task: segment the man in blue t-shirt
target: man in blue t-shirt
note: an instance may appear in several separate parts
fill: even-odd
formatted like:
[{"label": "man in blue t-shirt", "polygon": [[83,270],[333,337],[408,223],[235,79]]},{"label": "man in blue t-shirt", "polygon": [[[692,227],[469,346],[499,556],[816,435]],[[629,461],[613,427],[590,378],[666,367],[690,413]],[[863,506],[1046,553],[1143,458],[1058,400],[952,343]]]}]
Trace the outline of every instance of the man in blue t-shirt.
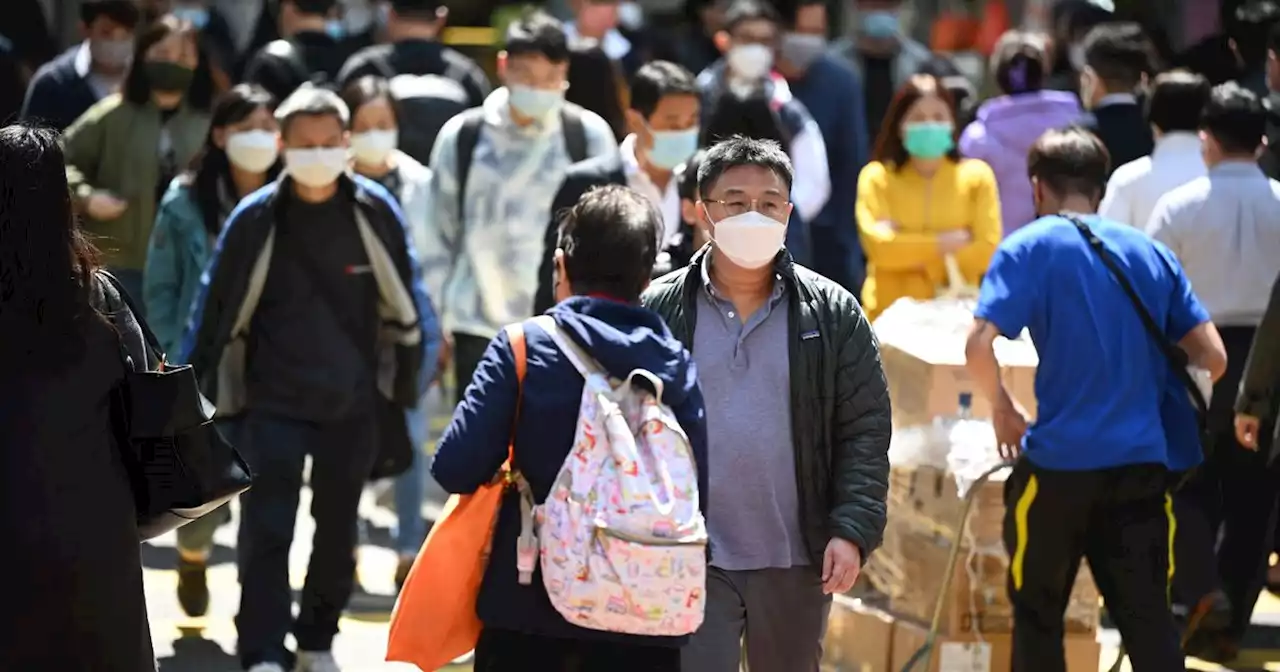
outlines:
[{"label": "man in blue t-shirt", "polygon": [[[1028,168],[1038,213],[1081,213],[1044,216],[1011,235],[999,246],[986,275],[966,350],[968,371],[990,402],[1001,456],[1018,460],[1006,490],[1005,538],[1011,560],[1009,590],[1015,611],[1012,671],[1065,672],[1062,617],[1080,560],[1086,558],[1127,647],[1135,672],[1166,672],[1184,667],[1175,626],[1167,602],[1170,524],[1166,509],[1169,466],[1186,467],[1186,457],[1171,450],[1162,411],[1174,372],[1116,278],[1085,239],[1091,229],[1132,284],[1147,311],[1186,352],[1190,363],[1219,377],[1226,365],[1221,340],[1171,252],[1132,227],[1093,216],[1107,181],[1108,157],[1100,141],[1085,129],[1047,131],[1030,150]],[[1036,377],[1038,416],[1034,424],[1002,385],[993,346],[996,336],[1017,337],[1024,328],[1029,329],[1040,359]]]}]

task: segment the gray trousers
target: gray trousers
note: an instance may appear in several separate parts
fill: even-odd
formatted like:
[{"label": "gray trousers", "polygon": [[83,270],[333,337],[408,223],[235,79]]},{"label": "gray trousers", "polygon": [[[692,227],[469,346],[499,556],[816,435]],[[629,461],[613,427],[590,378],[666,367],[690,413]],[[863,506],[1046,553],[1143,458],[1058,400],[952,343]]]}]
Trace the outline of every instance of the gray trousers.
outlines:
[{"label": "gray trousers", "polygon": [[682,672],[740,672],[744,638],[749,672],[819,672],[823,639],[832,597],[823,593],[820,577],[813,567],[740,571],[731,571],[709,567],[707,579],[707,602],[704,623],[681,651]]}]

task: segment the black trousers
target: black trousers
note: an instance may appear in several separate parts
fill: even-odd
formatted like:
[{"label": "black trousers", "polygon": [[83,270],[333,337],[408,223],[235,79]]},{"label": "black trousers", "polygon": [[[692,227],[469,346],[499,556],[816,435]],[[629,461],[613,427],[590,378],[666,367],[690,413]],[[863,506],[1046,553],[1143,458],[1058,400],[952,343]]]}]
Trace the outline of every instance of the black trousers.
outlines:
[{"label": "black trousers", "polygon": [[474,672],[680,672],[680,650],[676,648],[615,643],[578,641],[545,637],[505,630],[485,628],[481,634],[475,650]]},{"label": "black trousers", "polygon": [[1162,465],[1139,465],[1092,471],[1067,472],[1040,469],[1021,459],[1006,484],[1005,542],[1011,560],[1008,590],[1014,609],[1012,672],[1065,672],[1063,617],[1082,557],[1087,559],[1096,582],[1128,650],[1135,672],[1165,672],[1184,669],[1177,633],[1168,602],[1168,572],[1170,564],[1170,518],[1167,495],[1168,473]]},{"label": "black trousers", "polygon": [[1208,421],[1214,444],[1210,458],[1176,496],[1178,519],[1174,581],[1176,601],[1190,607],[1212,590],[1221,589],[1232,603],[1232,623],[1228,634],[1238,639],[1247,628],[1256,602],[1264,586],[1268,557],[1275,544],[1277,499],[1280,494],[1280,477],[1267,465],[1271,444],[1271,431],[1261,432],[1259,451],[1249,451],[1240,446],[1234,435],[1234,404],[1255,329],[1240,327],[1225,327],[1220,330],[1228,356],[1228,371],[1215,385]]},{"label": "black trousers", "polygon": [[[371,413],[322,424],[314,424],[267,413],[249,411],[240,430],[240,446],[254,474],[253,488],[241,496],[241,517],[238,540],[238,557],[241,600],[236,621],[239,657],[245,670],[258,663],[273,662],[289,668],[293,657],[285,647],[285,636],[292,630],[300,651],[328,651],[353,589],[356,560],[358,503],[376,455],[377,430]],[[309,485],[312,492],[310,511],[315,523],[311,554],[296,620],[292,611],[293,598],[289,577],[289,552],[293,540],[306,456],[312,457]]]},{"label": "black trousers", "polygon": [[455,403],[459,403],[463,400],[465,391],[470,382],[479,363],[482,359],[491,339],[456,332],[453,334],[454,348],[453,352],[455,380]]}]

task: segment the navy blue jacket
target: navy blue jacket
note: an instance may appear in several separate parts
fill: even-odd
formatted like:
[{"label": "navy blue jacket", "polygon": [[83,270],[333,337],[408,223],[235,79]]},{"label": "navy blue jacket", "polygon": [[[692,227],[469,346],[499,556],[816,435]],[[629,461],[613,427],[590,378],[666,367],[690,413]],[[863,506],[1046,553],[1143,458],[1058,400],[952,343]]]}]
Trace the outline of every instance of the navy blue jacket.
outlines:
[{"label": "navy blue jacket", "polygon": [[[519,418],[514,428],[514,466],[524,475],[538,504],[544,501],[573,445],[583,385],[582,377],[543,330],[532,323],[525,322],[527,369],[521,397],[512,352],[504,331],[491,342],[439,445],[431,473],[443,488],[451,493],[468,494],[491,480],[505,461],[519,397]],[[664,382],[663,402],[669,405],[688,436],[697,463],[700,503],[705,514],[707,503],[707,444],[704,406],[692,357],[654,311],[607,299],[578,296],[565,300],[549,310],[565,336],[573,339],[614,376],[624,377],[637,367],[651,371]],[[590,630],[569,624],[550,604],[539,570],[529,586],[518,585],[515,555],[520,526],[519,495],[513,491],[505,495],[495,532],[489,565],[482,584],[477,611],[486,627],[566,639],[627,642],[639,644],[681,646],[686,638],[638,637]]]},{"label": "navy blue jacket", "polygon": [[40,67],[30,82],[20,115],[22,120],[39,122],[59,130],[64,130],[100,99],[86,78],[80,75],[75,66],[77,56],[82,45],[76,44],[53,60]]}]

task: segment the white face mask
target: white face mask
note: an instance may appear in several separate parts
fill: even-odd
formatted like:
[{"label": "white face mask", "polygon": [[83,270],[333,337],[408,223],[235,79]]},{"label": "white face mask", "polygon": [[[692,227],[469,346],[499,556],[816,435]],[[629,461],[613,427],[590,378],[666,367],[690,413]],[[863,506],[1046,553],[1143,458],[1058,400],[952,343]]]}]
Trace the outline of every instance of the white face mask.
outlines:
[{"label": "white face mask", "polygon": [[729,217],[714,223],[713,239],[717,249],[736,265],[746,269],[759,269],[772,262],[785,242],[786,224],[754,211],[749,212]]},{"label": "white face mask", "polygon": [[239,169],[252,173],[265,173],[278,159],[278,136],[274,132],[262,130],[251,130],[232,134],[228,137],[225,151],[230,162]]},{"label": "white face mask", "polygon": [[285,150],[285,164],[290,176],[300,184],[314,188],[324,187],[334,183],[347,168],[348,160],[348,149],[341,147],[320,147],[322,148],[290,149]]},{"label": "white face mask", "polygon": [[372,130],[351,135],[351,147],[352,153],[356,160],[362,164],[374,166],[383,164],[392,151],[398,146],[398,132],[395,128],[390,130]]},{"label": "white face mask", "polygon": [[761,44],[745,44],[732,47],[727,54],[726,58],[728,66],[736,77],[744,79],[762,79],[768,75],[773,65],[773,51],[768,47]]}]

